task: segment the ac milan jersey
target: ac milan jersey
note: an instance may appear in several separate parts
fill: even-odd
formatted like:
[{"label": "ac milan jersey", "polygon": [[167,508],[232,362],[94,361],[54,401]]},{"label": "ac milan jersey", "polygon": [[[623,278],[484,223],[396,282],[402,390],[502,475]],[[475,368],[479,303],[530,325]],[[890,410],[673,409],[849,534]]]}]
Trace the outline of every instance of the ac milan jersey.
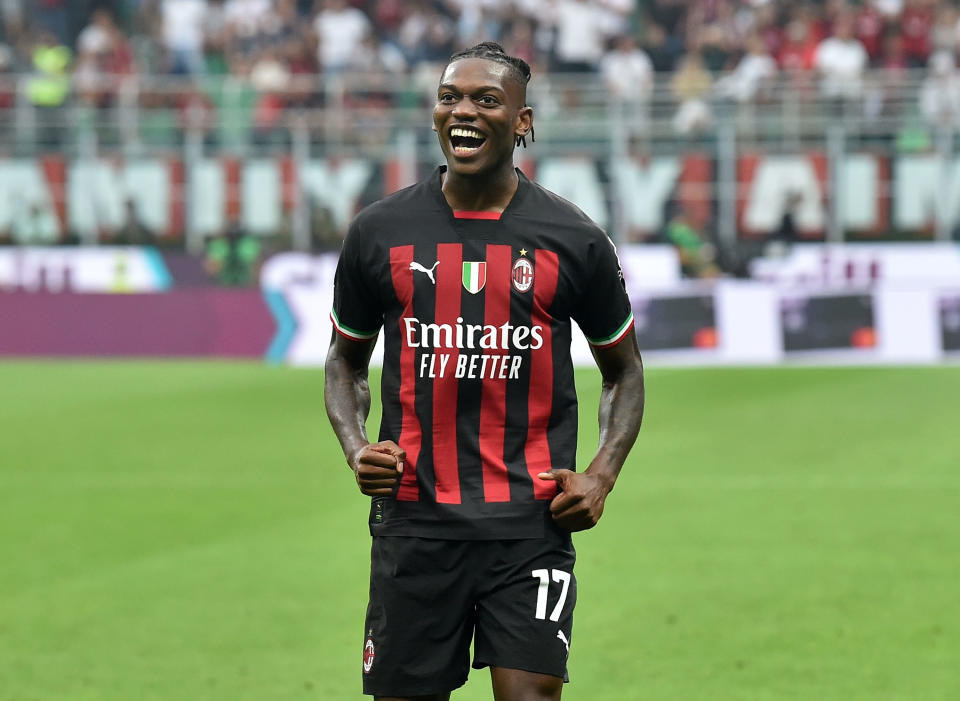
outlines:
[{"label": "ac milan jersey", "polygon": [[614,248],[606,234],[573,205],[527,179],[518,169],[519,187],[504,213],[452,211],[441,192],[442,166],[429,180],[398,192],[362,210],[353,222],[345,240],[337,270],[332,318],[337,332],[359,342],[375,338],[384,327],[381,440],[394,440],[407,454],[396,498],[374,499],[370,520],[372,534],[467,539],[539,538],[549,518],[549,503],[556,493],[556,482],[537,479],[537,475],[552,468],[575,469],[577,405],[570,352],[571,320],[575,320],[592,345],[602,347],[620,342],[634,321]]}]

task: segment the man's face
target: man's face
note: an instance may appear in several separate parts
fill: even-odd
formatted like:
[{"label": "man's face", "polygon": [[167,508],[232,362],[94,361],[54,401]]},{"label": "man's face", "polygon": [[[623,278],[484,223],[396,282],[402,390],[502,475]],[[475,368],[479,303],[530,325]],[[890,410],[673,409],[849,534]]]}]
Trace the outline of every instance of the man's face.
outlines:
[{"label": "man's face", "polygon": [[448,65],[440,81],[437,100],[433,113],[435,129],[450,171],[458,174],[471,176],[489,173],[506,164],[511,165],[516,136],[527,134],[532,124],[532,110],[524,105],[524,89],[511,75],[509,66],[485,59],[471,58],[458,60]]}]

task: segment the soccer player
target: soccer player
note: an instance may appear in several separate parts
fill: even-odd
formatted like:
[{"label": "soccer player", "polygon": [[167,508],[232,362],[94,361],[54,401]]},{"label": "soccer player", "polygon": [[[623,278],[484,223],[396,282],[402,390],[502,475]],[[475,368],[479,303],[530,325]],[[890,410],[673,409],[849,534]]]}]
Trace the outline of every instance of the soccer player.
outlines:
[{"label": "soccer player", "polygon": [[[489,667],[497,701],[560,699],[571,641],[576,588],[571,532],[594,527],[640,427],[644,397],[642,366],[616,252],[608,237],[575,206],[530,181],[513,165],[513,148],[533,133],[533,110],[524,102],[530,67],[489,42],[453,55],[441,78],[432,119],[447,163],[428,179],[365,208],[352,222],[338,263],[332,315],[335,329],[326,365],[325,398],[328,414],[362,494],[370,495],[371,575],[362,660],[364,693],[383,699],[444,700],[468,678],[470,641],[474,643],[474,668]],[[575,472],[577,407],[570,353],[571,319],[577,322],[590,342],[602,376],[599,450],[585,471]],[[363,428],[371,404],[367,375],[369,358],[381,326],[385,339],[380,440],[370,444]]]}]

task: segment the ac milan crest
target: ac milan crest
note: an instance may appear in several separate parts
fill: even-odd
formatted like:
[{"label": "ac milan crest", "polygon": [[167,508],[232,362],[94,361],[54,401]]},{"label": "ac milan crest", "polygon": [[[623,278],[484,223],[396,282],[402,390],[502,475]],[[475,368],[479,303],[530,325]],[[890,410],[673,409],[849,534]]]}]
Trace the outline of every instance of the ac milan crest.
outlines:
[{"label": "ac milan crest", "polygon": [[515,289],[519,292],[526,292],[532,287],[534,279],[534,269],[532,264],[526,257],[521,257],[515,261],[511,272],[512,283]]},{"label": "ac milan crest", "polygon": [[373,665],[375,654],[375,649],[372,637],[368,635],[364,646],[363,655],[363,671],[365,674],[369,673]]}]

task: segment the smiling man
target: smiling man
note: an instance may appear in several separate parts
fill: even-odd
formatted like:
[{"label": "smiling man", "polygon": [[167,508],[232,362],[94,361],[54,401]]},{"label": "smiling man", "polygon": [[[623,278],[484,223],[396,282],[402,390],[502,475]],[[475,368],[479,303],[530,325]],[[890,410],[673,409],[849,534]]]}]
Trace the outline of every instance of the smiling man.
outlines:
[{"label": "smiling man", "polygon": [[[530,68],[494,43],[482,43],[452,57],[440,79],[433,121],[446,162],[431,178],[363,209],[351,225],[338,264],[332,315],[335,330],[326,365],[325,398],[328,415],[362,493],[370,497],[371,575],[362,660],[364,692],[383,700],[443,701],[467,679],[472,641],[475,668],[489,667],[496,701],[560,699],[572,640],[572,616],[577,593],[571,532],[593,528],[640,428],[644,399],[642,366],[616,252],[608,237],[575,206],[528,180],[513,164],[514,147],[533,134],[533,112],[524,99]],[[576,321],[590,341],[602,378],[599,449],[585,471],[575,472],[577,407],[570,351],[571,321]],[[381,326],[385,336],[379,442],[368,442],[364,427],[371,403],[366,368]]]}]

